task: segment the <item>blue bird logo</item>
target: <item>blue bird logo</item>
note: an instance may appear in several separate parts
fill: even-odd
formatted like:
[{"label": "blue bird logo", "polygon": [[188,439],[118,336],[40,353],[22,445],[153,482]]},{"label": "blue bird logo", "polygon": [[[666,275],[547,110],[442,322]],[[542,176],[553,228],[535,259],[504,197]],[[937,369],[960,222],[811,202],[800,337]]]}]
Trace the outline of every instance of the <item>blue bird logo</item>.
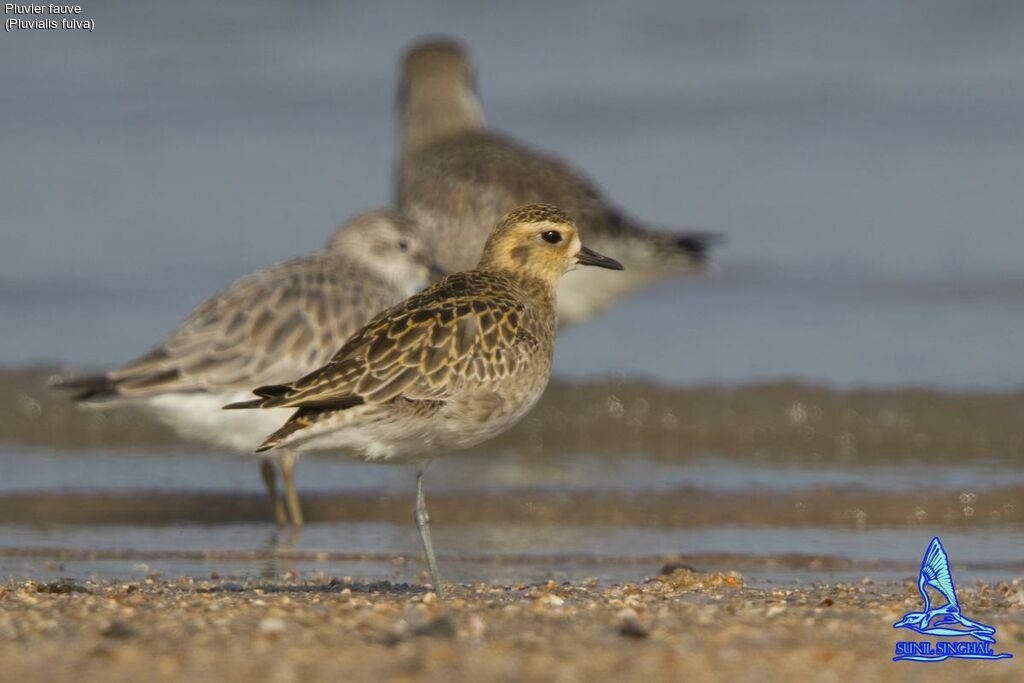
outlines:
[{"label": "blue bird logo", "polygon": [[[898,643],[895,661],[904,660],[931,662],[942,661],[948,658],[975,659],[1000,659],[1013,658],[1007,653],[994,654],[990,645],[995,643],[995,628],[970,619],[963,615],[956,593],[950,569],[948,556],[939,538],[935,537],[928,546],[921,567],[918,580],[918,588],[923,600],[923,610],[918,612],[908,612],[892,627],[896,629],[908,629],[924,635],[948,638],[963,637],[972,637],[978,642]],[[933,607],[929,586],[945,600],[945,604]]]}]

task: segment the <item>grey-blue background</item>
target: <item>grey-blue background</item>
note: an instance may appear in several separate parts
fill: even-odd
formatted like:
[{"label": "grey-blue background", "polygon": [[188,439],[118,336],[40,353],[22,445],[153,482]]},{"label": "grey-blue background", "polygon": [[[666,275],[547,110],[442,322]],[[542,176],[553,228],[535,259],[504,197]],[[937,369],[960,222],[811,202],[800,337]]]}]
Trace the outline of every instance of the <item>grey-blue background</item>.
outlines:
[{"label": "grey-blue background", "polygon": [[398,54],[410,38],[440,31],[463,37],[475,54],[489,121],[586,168],[622,206],[652,220],[722,231],[730,236],[712,277],[671,282],[645,293],[595,323],[564,334],[556,362],[561,374],[641,374],[670,381],[743,380],[797,377],[846,384],[1018,387],[1024,375],[1024,4],[1006,0],[807,2],[520,2],[177,2],[88,2],[82,14],[97,20],[96,32],[24,31],[0,35],[0,364],[58,359],[75,365],[117,363],[147,348],[204,296],[243,273],[319,246],[334,224],[352,212],[388,202],[394,128],[392,103]]}]

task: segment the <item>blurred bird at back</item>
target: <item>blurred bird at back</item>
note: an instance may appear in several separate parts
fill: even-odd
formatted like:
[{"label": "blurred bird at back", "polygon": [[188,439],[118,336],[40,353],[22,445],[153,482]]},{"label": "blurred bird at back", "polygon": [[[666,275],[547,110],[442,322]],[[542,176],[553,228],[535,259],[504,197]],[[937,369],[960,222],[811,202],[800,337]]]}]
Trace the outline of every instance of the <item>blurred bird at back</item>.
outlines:
[{"label": "blurred bird at back", "polygon": [[[182,437],[217,447],[252,453],[264,435],[285,423],[290,411],[231,413],[220,409],[225,403],[248,396],[254,386],[288,380],[322,366],[347,338],[374,315],[419,290],[443,274],[435,264],[429,245],[414,222],[397,212],[384,209],[356,214],[336,230],[323,250],[243,277],[199,305],[160,345],[138,359],[102,375],[60,381],[56,387],[73,392],[75,400],[93,407],[131,405],[155,416]],[[277,455],[284,481],[285,502],[278,497],[273,464],[267,456],[261,459],[261,471],[279,523],[303,524],[293,473],[295,454],[284,450]]]},{"label": "blurred bird at back", "polygon": [[449,271],[465,270],[475,264],[491,227],[505,213],[526,203],[549,203],[559,206],[586,228],[588,243],[617,256],[627,268],[622,276],[611,277],[601,272],[581,272],[569,274],[559,286],[559,315],[564,322],[579,322],[608,308],[636,288],[662,278],[702,268],[715,237],[708,234],[662,230],[639,221],[616,207],[590,179],[563,161],[487,128],[474,83],[474,71],[468,51],[455,40],[440,38],[413,45],[403,57],[399,97],[400,135],[396,192],[398,207],[436,236],[439,263]]}]

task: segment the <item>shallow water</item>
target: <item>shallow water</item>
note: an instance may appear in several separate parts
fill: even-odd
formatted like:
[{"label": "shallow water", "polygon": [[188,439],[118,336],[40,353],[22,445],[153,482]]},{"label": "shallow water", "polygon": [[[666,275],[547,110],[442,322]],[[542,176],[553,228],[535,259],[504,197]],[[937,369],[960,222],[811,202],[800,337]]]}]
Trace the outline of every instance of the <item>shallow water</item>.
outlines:
[{"label": "shallow water", "polygon": [[[910,550],[921,544],[921,553],[932,537],[925,533],[910,534],[897,528],[871,531],[727,527],[670,532],[641,528],[598,529],[593,527],[538,528],[525,525],[449,525],[434,532],[447,578],[452,580],[504,583],[595,578],[605,581],[637,581],[657,574],[665,562],[681,559],[686,565],[705,571],[739,571],[751,583],[868,579],[884,581],[914,577],[921,563]],[[155,573],[167,578],[203,576],[215,572],[228,577],[276,576],[288,571],[333,576],[355,575],[362,579],[418,580],[423,570],[417,534],[411,525],[377,524],[309,525],[297,539],[261,524],[233,524],[220,526],[104,527],[60,526],[39,528],[0,524],[0,572],[11,577],[45,579],[66,577],[139,578]],[[1018,546],[1024,541],[1024,528],[1007,534],[1005,530],[943,533],[943,544],[962,558],[985,557],[985,561],[953,560],[959,582],[1004,580],[1024,574],[1024,558],[1007,543]],[[814,553],[793,554],[793,546],[814,547]],[[665,550],[686,547],[686,552]]]},{"label": "shallow water", "polygon": [[[437,545],[455,580],[636,579],[653,574],[672,557],[705,569],[737,569],[754,581],[789,581],[834,578],[899,578],[914,573],[918,552],[938,532],[963,569],[964,578],[1004,579],[1024,572],[1024,517],[1018,503],[1024,493],[1024,472],[996,464],[990,467],[926,463],[791,466],[711,455],[674,461],[637,454],[614,457],[577,454],[552,462],[506,454],[492,459],[458,456],[435,462],[427,477]],[[144,452],[81,452],[9,447],[0,452],[0,570],[19,576],[136,576],[155,571],[167,576],[206,574],[252,576],[294,571],[415,581],[420,568],[418,537],[412,523],[413,473],[409,468],[372,466],[323,456],[303,458],[297,472],[308,524],[299,536],[274,529],[255,466],[248,458],[163,448]]]}]

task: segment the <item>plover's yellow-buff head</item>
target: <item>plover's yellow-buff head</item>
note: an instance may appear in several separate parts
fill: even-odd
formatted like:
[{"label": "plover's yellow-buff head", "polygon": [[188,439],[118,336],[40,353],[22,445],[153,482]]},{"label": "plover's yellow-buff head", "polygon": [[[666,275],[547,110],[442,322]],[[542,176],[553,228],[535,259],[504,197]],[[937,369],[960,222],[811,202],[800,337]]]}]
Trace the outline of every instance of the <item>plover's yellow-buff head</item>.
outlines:
[{"label": "plover's yellow-buff head", "polygon": [[563,274],[581,265],[594,266],[616,270],[624,269],[619,262],[590,250],[582,244],[576,224],[566,213],[554,206],[545,204],[531,204],[510,212],[496,225],[485,245],[479,268],[483,270],[509,271],[546,282],[554,286]]},{"label": "plover's yellow-buff head", "polygon": [[365,267],[387,280],[407,290],[407,294],[411,294],[447,274],[434,262],[432,245],[422,232],[417,223],[399,212],[388,209],[379,209],[356,214],[338,227],[327,243],[328,252],[343,254],[362,263]]}]

